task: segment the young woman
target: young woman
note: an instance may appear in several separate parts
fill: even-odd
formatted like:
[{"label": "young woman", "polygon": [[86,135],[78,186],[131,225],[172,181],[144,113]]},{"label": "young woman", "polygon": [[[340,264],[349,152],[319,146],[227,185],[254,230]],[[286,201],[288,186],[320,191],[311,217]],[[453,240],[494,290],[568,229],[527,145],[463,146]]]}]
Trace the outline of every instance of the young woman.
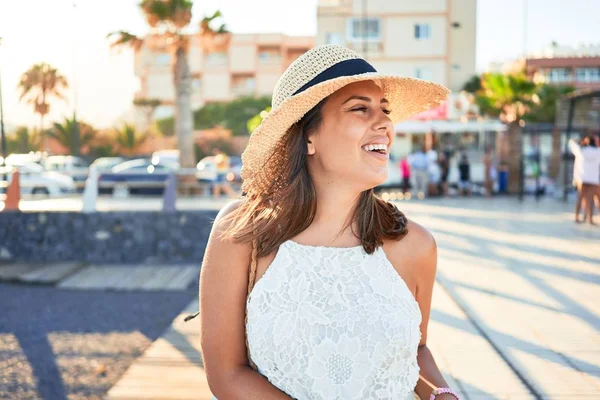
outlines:
[{"label": "young woman", "polygon": [[448,387],[426,345],[432,293],[436,269],[436,244],[429,231],[407,218],[393,205],[374,196],[373,188],[386,180],[389,151],[395,135],[393,123],[435,106],[447,97],[447,89],[431,82],[378,74],[373,67],[351,50],[333,44],[314,48],[296,60],[281,77],[273,94],[273,109],[254,132],[242,157],[243,198],[224,207],[217,217],[209,239],[202,268],[200,290],[201,346],[206,374],[211,390],[218,399],[413,399],[416,394],[422,399],[453,400],[459,397]]}]

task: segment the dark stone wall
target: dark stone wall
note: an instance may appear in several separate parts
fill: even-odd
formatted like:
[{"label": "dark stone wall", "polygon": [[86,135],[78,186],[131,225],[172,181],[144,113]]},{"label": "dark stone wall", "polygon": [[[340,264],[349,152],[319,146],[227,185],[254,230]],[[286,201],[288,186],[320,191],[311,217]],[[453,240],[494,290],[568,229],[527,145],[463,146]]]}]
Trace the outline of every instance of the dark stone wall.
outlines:
[{"label": "dark stone wall", "polygon": [[218,211],[182,211],[173,213],[155,212],[100,212],[87,214],[72,212],[42,212],[38,213],[6,212],[0,213],[0,262],[42,262],[79,261],[97,264],[120,264],[161,263],[176,264],[201,262],[213,222]]}]

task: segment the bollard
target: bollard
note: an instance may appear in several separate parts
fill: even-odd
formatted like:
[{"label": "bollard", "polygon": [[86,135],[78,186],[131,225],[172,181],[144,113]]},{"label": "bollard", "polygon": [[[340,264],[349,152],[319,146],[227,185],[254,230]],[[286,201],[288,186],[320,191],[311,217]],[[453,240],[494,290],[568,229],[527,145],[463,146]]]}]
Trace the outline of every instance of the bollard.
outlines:
[{"label": "bollard", "polygon": [[20,175],[18,169],[15,169],[12,176],[12,180],[7,189],[6,194],[3,211],[19,211],[19,206],[21,193],[20,184]]},{"label": "bollard", "polygon": [[96,168],[91,168],[89,171],[89,175],[85,182],[85,186],[83,195],[83,199],[82,212],[87,213],[96,212],[96,206],[98,194],[98,172]]},{"label": "bollard", "polygon": [[171,173],[167,179],[163,193],[163,212],[176,212],[176,204],[177,180],[175,174]]}]

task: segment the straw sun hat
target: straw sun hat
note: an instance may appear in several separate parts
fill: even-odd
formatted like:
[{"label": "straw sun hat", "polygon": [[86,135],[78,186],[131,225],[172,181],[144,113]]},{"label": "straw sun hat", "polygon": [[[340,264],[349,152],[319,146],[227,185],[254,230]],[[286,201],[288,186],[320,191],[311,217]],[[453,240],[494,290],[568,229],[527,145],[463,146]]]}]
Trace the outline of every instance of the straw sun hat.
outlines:
[{"label": "straw sun hat", "polygon": [[435,83],[414,78],[380,74],[365,60],[351,50],[339,45],[324,45],[312,48],[293,62],[282,75],[275,86],[272,99],[272,109],[252,134],[246,149],[242,155],[242,166],[241,175],[243,180],[242,191],[250,195],[265,195],[271,190],[284,184],[280,172],[287,159],[283,149],[283,139],[290,127],[322,100],[344,86],[356,82],[371,80],[381,87],[392,111],[389,116],[394,124],[438,105],[447,98],[449,90],[443,86]]}]

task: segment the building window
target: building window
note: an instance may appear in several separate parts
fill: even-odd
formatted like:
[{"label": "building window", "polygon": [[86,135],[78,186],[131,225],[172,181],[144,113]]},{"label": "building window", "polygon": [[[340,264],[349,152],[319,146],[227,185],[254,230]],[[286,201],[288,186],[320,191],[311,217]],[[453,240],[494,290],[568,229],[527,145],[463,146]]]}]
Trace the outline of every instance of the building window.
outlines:
[{"label": "building window", "polygon": [[200,90],[202,86],[202,83],[201,78],[193,78],[192,81],[192,89],[198,91],[196,90]]},{"label": "building window", "polygon": [[414,32],[415,38],[420,40],[423,39],[429,39],[431,36],[431,28],[430,24],[415,24],[414,28]]},{"label": "building window", "polygon": [[364,39],[368,41],[377,42],[381,40],[381,24],[379,18],[351,18],[348,20],[347,31],[347,39],[350,41],[359,41]]},{"label": "building window", "polygon": [[269,65],[280,65],[282,62],[282,56],[280,48],[263,48],[258,51],[258,60],[260,64]]},{"label": "building window", "polygon": [[156,54],[155,63],[158,66],[169,66],[171,61],[171,55],[168,53],[161,53],[157,55]]},{"label": "building window", "polygon": [[600,82],[600,68],[576,68],[576,81],[584,83]]},{"label": "building window", "polygon": [[328,32],[326,35],[326,44],[331,44],[344,45],[344,41],[342,36],[343,35],[338,32]]},{"label": "building window", "polygon": [[209,53],[206,57],[206,65],[215,67],[222,66],[227,66],[228,64],[228,54],[225,52],[212,52],[214,53]]},{"label": "building window", "polygon": [[423,67],[419,67],[415,69],[415,78],[431,81],[433,77],[433,74],[431,69],[429,68]]},{"label": "building window", "polygon": [[547,77],[547,78],[549,82],[556,82],[554,83],[563,82],[569,82],[572,80],[571,75],[568,69],[566,68],[553,68],[549,70]]}]

